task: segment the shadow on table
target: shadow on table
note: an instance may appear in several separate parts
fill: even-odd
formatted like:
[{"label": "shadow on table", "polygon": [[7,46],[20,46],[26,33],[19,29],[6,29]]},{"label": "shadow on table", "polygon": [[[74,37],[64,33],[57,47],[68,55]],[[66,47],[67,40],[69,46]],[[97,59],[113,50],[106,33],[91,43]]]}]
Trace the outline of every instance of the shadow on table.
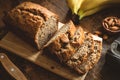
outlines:
[{"label": "shadow on table", "polygon": [[102,69],[101,68],[101,72],[100,72],[102,76],[104,79],[102,80],[120,80],[120,67],[117,67],[117,65],[111,65],[112,63],[111,64],[105,63]]}]

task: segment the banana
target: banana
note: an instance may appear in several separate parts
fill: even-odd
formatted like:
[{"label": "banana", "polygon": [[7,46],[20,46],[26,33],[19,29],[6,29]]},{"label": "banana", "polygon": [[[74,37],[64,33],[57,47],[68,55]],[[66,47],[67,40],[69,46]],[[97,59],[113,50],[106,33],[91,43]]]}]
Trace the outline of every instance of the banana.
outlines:
[{"label": "banana", "polygon": [[[117,4],[120,3],[120,0],[115,0],[117,1],[111,0],[98,0],[100,1],[96,0],[93,0],[91,4],[90,2],[92,1],[90,0],[85,0],[82,4],[80,8],[79,9],[78,13],[77,14],[79,15],[79,19],[81,19],[85,17],[93,14],[101,10],[110,6],[113,6],[113,4]],[[87,5],[87,6],[86,7],[86,5]]]},{"label": "banana", "polygon": [[[79,10],[85,11],[91,9],[96,8],[96,7],[104,4],[107,3],[108,0],[84,0],[84,1],[81,5],[81,7],[79,7]],[[109,0],[109,1],[110,1],[111,0]]]},{"label": "banana", "polygon": [[76,15],[81,5],[84,0],[67,0],[67,3],[70,8],[71,9],[73,14],[75,13]]},{"label": "banana", "polygon": [[[69,6],[73,13],[75,13],[75,14],[79,15],[80,18],[78,19],[81,19],[85,17],[93,14],[101,10],[101,9],[108,8],[106,7],[112,6],[116,4],[120,4],[120,0],[76,0],[78,1],[74,0],[67,0],[67,1],[69,5],[69,1],[71,1],[75,3],[71,6],[70,4]],[[75,7],[72,7],[73,6]]]},{"label": "banana", "polygon": [[79,20],[80,20],[85,17],[88,16],[89,16],[103,9],[111,6],[112,5],[106,5],[104,6],[98,6],[94,8],[90,9],[86,11],[82,11],[80,10],[77,15],[79,16]]}]

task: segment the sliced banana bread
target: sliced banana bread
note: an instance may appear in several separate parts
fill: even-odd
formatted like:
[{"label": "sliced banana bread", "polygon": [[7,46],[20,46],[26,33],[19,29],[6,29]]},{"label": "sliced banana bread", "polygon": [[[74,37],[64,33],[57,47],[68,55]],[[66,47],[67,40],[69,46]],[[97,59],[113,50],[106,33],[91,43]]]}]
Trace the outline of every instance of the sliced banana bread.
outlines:
[{"label": "sliced banana bread", "polygon": [[92,45],[94,45],[94,49],[92,53],[88,56],[87,60],[83,62],[79,65],[78,65],[75,67],[74,68],[78,73],[83,74],[87,72],[95,66],[95,65],[99,60],[101,55],[102,45],[101,41],[94,40],[94,44]]},{"label": "sliced banana bread", "polygon": [[94,41],[91,33],[85,33],[85,39],[83,43],[82,45],[81,43],[81,47],[80,45],[77,50],[73,56],[68,60],[66,64],[72,68],[74,68],[80,65],[81,65],[81,63],[86,61],[89,55],[93,52],[94,48],[94,44],[93,46],[94,42]]},{"label": "sliced banana bread", "polygon": [[84,40],[84,34],[83,36],[84,32],[83,30],[80,26],[77,30],[75,27],[73,23],[72,22],[73,21],[68,22],[67,24],[63,25],[63,26],[54,36],[47,44],[48,47],[51,52],[52,53],[56,55],[59,59],[61,62],[65,62],[70,59],[72,55],[76,52],[77,48],[82,44],[82,41],[80,40]]},{"label": "sliced banana bread", "polygon": [[20,35],[23,38],[34,45],[39,49],[41,49],[46,42],[48,42],[48,41],[53,35],[57,30],[58,28],[58,19],[57,15],[56,15],[44,7],[41,6],[35,3],[29,2],[25,2],[21,4],[16,7],[12,10],[5,16],[4,21],[8,26],[8,28]]}]

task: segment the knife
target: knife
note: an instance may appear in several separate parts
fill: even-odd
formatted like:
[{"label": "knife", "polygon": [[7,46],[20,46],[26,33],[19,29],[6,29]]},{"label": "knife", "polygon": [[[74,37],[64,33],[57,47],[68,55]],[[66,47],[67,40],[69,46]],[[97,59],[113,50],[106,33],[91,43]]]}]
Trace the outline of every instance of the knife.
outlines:
[{"label": "knife", "polygon": [[5,69],[11,76],[17,80],[27,80],[27,79],[24,75],[12,62],[11,60],[10,62],[10,60],[5,53],[0,53],[0,61],[2,64],[2,65]]}]

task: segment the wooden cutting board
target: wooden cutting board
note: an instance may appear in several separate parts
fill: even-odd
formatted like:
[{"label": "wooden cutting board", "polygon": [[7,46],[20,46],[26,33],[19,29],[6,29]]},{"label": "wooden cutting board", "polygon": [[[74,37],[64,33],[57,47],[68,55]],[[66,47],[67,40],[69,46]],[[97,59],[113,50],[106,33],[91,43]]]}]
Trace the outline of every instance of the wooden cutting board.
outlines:
[{"label": "wooden cutting board", "polygon": [[[50,71],[67,79],[72,80],[84,80],[85,77],[87,73],[84,75],[79,75],[73,72],[66,67],[62,65],[59,63],[58,63],[49,57],[45,55],[42,55],[43,52],[42,51],[38,51],[30,45],[25,42],[11,32],[8,32],[6,36],[0,41],[0,47],[5,49],[15,54],[16,55],[17,55],[34,63],[40,66],[41,67],[45,68],[45,69]],[[62,24],[60,22],[59,27],[59,28],[64,24]]]},{"label": "wooden cutting board", "polygon": [[[12,52],[17,55],[34,63],[40,66],[41,67],[45,68],[45,69],[50,71],[67,79],[72,80],[84,80],[87,73],[84,75],[79,75],[76,73],[72,71],[72,73],[70,69],[67,68],[69,67],[64,66],[59,63],[55,61],[49,57],[45,55],[42,54],[44,54],[43,51],[38,51],[30,45],[29,44],[25,42],[21,39],[15,35],[11,32],[8,32],[6,36],[0,41],[0,47],[5,49],[11,52]],[[102,41],[102,39],[98,37],[94,36],[93,35],[94,40],[98,40]],[[58,26],[59,30],[63,24],[59,22]]]}]

